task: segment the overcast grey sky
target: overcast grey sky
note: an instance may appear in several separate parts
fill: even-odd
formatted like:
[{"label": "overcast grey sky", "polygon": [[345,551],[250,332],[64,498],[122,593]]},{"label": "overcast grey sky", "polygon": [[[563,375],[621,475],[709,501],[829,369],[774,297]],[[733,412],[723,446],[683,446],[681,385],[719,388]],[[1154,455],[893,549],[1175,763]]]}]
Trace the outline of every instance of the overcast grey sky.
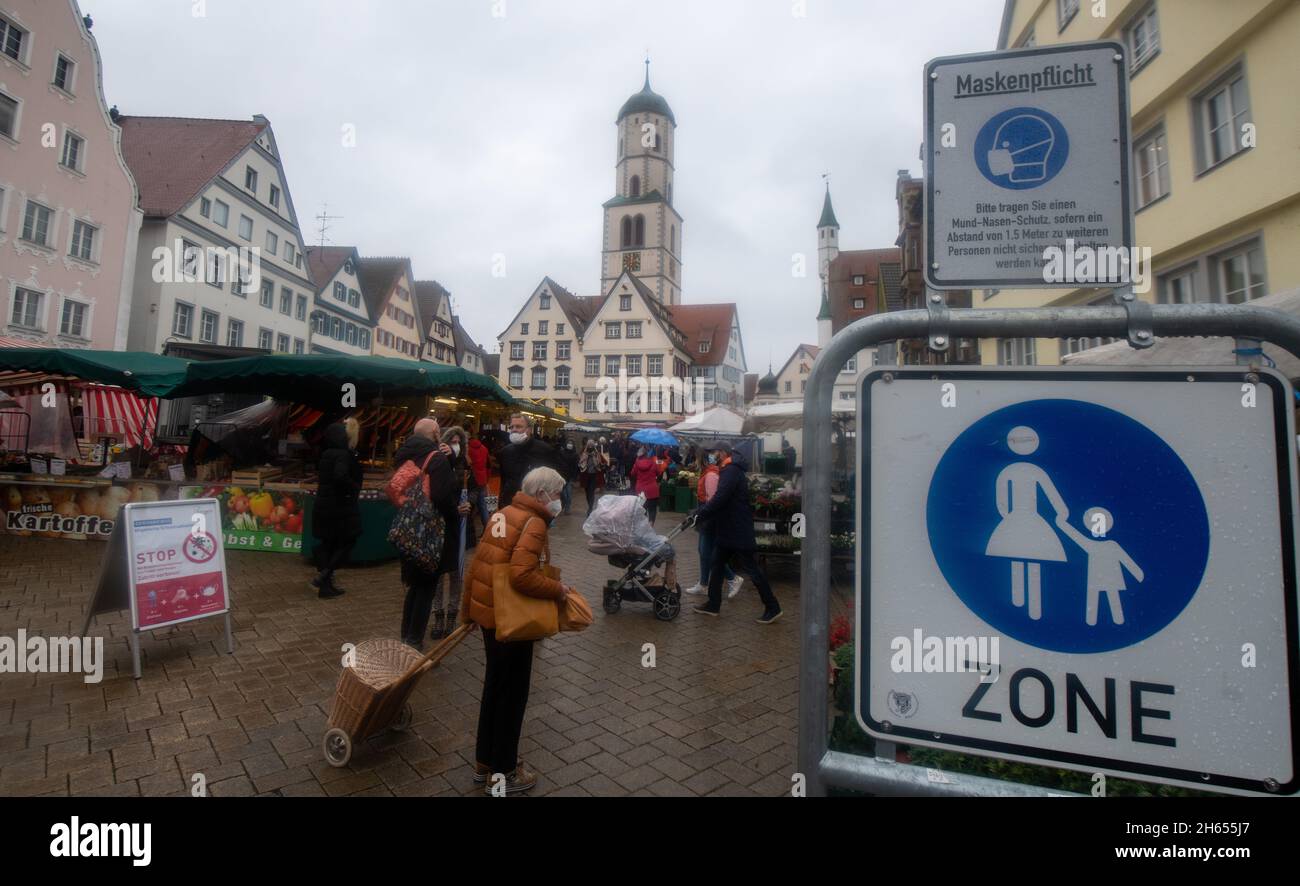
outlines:
[{"label": "overcast grey sky", "polygon": [[[829,171],[843,249],[889,247],[897,236],[894,184],[897,169],[920,173],[922,66],[930,57],[994,49],[1003,0],[381,0],[79,0],[101,46],[107,99],[125,114],[270,119],[280,146],[291,194],[308,244],[318,242],[316,217],[327,203],[334,220],[328,242],[359,247],[363,255],[408,255],[419,279],[437,279],[450,290],[469,333],[493,352],[497,336],[544,274],[581,296],[598,294],[602,203],[613,195],[617,109],[642,84],[644,52],[650,51],[652,87],[669,101],[677,120],[675,206],[683,217],[683,295],[686,302],[737,301],[750,372],[783,362],[799,342],[816,342],[816,225],[822,201],[821,173]],[[791,255],[808,255],[808,277],[792,277]],[[344,125],[356,126],[356,147],[343,147]],[[492,256],[504,255],[505,277],[492,277]]]}]

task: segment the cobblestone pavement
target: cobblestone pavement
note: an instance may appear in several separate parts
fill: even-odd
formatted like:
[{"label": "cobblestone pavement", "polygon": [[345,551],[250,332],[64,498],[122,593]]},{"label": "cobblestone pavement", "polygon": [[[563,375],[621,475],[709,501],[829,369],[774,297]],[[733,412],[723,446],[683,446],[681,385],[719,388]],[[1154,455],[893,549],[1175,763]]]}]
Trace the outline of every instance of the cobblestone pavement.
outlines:
[{"label": "cobblestone pavement", "polygon": [[[143,635],[143,679],[133,680],[126,636],[129,612],[100,616],[91,632],[105,637],[105,679],[86,685],[80,675],[0,674],[0,795],[164,795],[188,793],[193,773],[204,774],[210,795],[342,796],[478,795],[470,777],[483,664],[482,640],[473,633],[415,690],[413,727],[406,733],[384,733],[357,747],[346,769],[325,764],[320,745],[345,643],[397,635],[403,596],[396,563],[341,571],[345,597],[321,602],[307,583],[313,572],[296,556],[231,551],[227,561],[234,599],[236,653],[225,654],[221,618]],[[795,761],[799,600],[796,570],[787,566],[771,576],[786,613],[775,626],[754,623],[762,608],[750,583],[716,620],[684,611],[673,623],[656,621],[645,604],[627,604],[614,616],[601,610],[600,588],[619,571],[585,549],[580,509],[556,522],[552,544],[556,563],[593,604],[597,622],[585,632],[556,637],[539,645],[520,756],[541,775],[538,795],[780,795],[789,791]],[[0,536],[0,634],[70,635],[80,629],[104,550],[95,543]],[[678,538],[681,585],[697,580],[696,534],[690,530]],[[656,668],[641,667],[645,643],[655,643]],[[665,533],[680,517],[661,513],[658,528]]]}]

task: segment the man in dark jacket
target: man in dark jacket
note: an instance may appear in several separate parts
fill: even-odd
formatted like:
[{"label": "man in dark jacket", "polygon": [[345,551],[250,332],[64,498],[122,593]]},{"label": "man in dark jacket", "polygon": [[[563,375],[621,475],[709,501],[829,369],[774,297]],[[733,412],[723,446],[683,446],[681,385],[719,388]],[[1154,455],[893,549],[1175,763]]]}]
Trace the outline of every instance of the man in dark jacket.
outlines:
[{"label": "man in dark jacket", "polygon": [[336,423],[327,427],[322,442],[322,452],[318,465],[318,485],[312,512],[312,534],[319,542],[315,552],[320,572],[311,583],[319,591],[318,596],[323,599],[337,597],[345,592],[334,583],[334,571],[344,564],[362,531],[359,498],[363,477],[362,467],[354,452],[359,428],[355,419],[349,419],[348,424]]},{"label": "man in dark jacket", "polygon": [[[421,466],[428,460],[424,472],[429,478],[429,497],[433,506],[443,517],[445,525],[443,549],[436,572],[428,573],[413,561],[402,557],[401,566],[402,581],[407,587],[401,630],[402,641],[419,650],[428,626],[435,592],[442,574],[456,570],[459,547],[458,527],[461,510],[459,503],[460,486],[452,469],[453,449],[446,443],[440,443],[441,432],[437,420],[425,418],[416,423],[411,435],[398,450],[393,463],[398,469],[409,460]],[[469,504],[463,505],[464,513],[469,513]]]},{"label": "man in dark jacket", "polygon": [[746,471],[747,465],[741,452],[733,449],[724,461],[715,495],[695,512],[697,517],[714,528],[716,544],[710,569],[707,603],[694,608],[694,612],[717,617],[720,611],[724,575],[728,562],[735,558],[736,570],[749,576],[757,588],[765,610],[757,622],[770,625],[780,617],[782,609],[755,557],[756,546],[753,515],[749,500],[749,491]]},{"label": "man in dark jacket", "polygon": [[500,466],[501,482],[498,504],[498,510],[507,506],[518,491],[526,474],[536,467],[549,467],[563,473],[563,468],[553,447],[534,435],[531,420],[521,413],[514,413],[510,419],[509,444],[502,448],[497,457]]}]

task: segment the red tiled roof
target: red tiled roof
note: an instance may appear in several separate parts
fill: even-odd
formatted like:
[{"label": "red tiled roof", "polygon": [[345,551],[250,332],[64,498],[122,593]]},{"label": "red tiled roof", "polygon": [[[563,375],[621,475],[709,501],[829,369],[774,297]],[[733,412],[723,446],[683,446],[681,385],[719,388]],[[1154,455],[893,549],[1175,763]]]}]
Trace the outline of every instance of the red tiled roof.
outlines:
[{"label": "red tiled roof", "polygon": [[176,213],[193,200],[200,190],[225,169],[269,124],[265,122],[183,118],[121,116],[118,121],[122,131],[122,149],[124,157],[139,187],[141,209],[148,217],[166,217]]},{"label": "red tiled roof", "polygon": [[362,257],[358,275],[361,284],[363,296],[367,303],[372,320],[377,323],[399,276],[404,271],[409,271],[410,265],[408,257]]},{"label": "red tiled roof", "polygon": [[[897,246],[883,249],[841,251],[828,267],[829,297],[832,320],[832,333],[837,333],[852,322],[875,313],[882,309],[878,300],[881,264],[896,264],[901,266],[901,251]],[[864,308],[858,309],[853,307],[854,298],[864,298]],[[854,276],[863,276],[863,285],[853,285]]]},{"label": "red tiled roof", "polygon": [[319,293],[325,289],[346,261],[355,254],[355,247],[309,247],[305,250],[309,274]]},{"label": "red tiled roof", "polygon": [[[675,305],[669,308],[674,324],[686,334],[686,348],[692,359],[697,365],[721,365],[727,356],[731,329],[736,308],[734,303]],[[700,353],[700,343],[709,342],[708,353]]]},{"label": "red tiled roof", "polygon": [[418,310],[423,327],[422,332],[423,337],[428,337],[434,320],[437,316],[437,309],[444,298],[449,298],[449,293],[438,281],[414,281],[413,286],[413,294],[418,306]]}]

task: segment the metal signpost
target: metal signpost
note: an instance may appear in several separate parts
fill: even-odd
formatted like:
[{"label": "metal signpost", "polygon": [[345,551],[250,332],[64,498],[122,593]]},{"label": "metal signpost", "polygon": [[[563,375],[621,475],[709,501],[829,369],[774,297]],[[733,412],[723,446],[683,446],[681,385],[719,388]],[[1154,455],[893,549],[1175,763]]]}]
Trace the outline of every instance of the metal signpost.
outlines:
[{"label": "metal signpost", "polygon": [[[1300,733],[1300,648],[1297,643],[1295,448],[1290,385],[1256,366],[1141,373],[1140,380],[1094,370],[1059,369],[1013,380],[996,371],[963,369],[896,370],[887,384],[883,372],[868,376],[872,401],[859,420],[900,420],[911,441],[910,453],[896,425],[868,430],[884,457],[912,458],[909,468],[860,466],[859,477],[921,485],[890,499],[890,525],[911,528],[897,555],[865,524],[859,538],[881,557],[864,564],[863,612],[865,721],[878,735],[1102,772],[1121,772],[1224,791],[1289,794],[1296,792],[1296,738]],[[997,337],[1123,337],[1142,347],[1158,336],[1230,336],[1270,341],[1300,356],[1300,320],[1275,311],[1245,306],[1151,305],[1133,301],[1112,307],[904,311],[864,318],[838,333],[813,364],[805,405],[804,542],[799,767],[813,796],[831,784],[885,795],[1043,795],[1045,789],[894,763],[889,742],[875,759],[832,751],[827,747],[830,544],[831,403],[835,378],[851,355],[881,342],[906,338]],[[998,636],[1001,661],[992,683],[970,673],[925,674],[925,637],[948,632],[963,637]],[[1041,488],[1045,477],[1055,488],[1061,523],[1045,503],[1028,545],[1060,542],[1065,560],[1031,560],[1022,528],[999,531],[1001,513],[1024,488],[1022,473]],[[881,640],[918,639],[905,628],[921,628],[921,674],[894,673]],[[1102,586],[1115,569],[1089,574],[1090,559],[1113,555],[1126,589]],[[1176,559],[1119,521],[1132,520],[1178,548]],[[1205,434],[1187,432],[1187,414],[1220,417]],[[1096,584],[1097,625],[1090,625],[1090,584]],[[930,516],[931,496],[956,510]],[[1002,438],[978,456],[975,437]],[[1168,596],[1142,599],[1146,581]],[[935,404],[929,418],[914,410],[924,399]],[[1006,501],[999,501],[998,478],[1006,470]],[[1145,499],[1129,487],[1156,483]],[[1230,394],[1234,420],[1221,414]],[[1075,421],[1097,422],[1081,434]],[[1143,464],[1140,481],[1127,475]],[[1128,606],[1123,627],[1114,620]]]},{"label": "metal signpost", "polygon": [[1298,646],[1286,627],[1295,623],[1295,514],[1293,393],[1289,382],[1271,369],[1197,368],[1177,370],[878,368],[860,379],[858,625],[856,676],[860,725],[877,738],[1191,786],[1248,793],[1294,791],[1297,745],[1285,699],[1294,697],[1287,657]]},{"label": "metal signpost", "polygon": [[[936,289],[1063,286],[1077,289],[1076,269],[1088,274],[1089,282],[1109,286],[1127,283],[1133,226],[1130,202],[1127,65],[1123,48],[1117,43],[1070,44],[934,59],[925,68],[925,196],[926,279]],[[1056,279],[1043,279],[1054,248],[1059,251]]]}]

